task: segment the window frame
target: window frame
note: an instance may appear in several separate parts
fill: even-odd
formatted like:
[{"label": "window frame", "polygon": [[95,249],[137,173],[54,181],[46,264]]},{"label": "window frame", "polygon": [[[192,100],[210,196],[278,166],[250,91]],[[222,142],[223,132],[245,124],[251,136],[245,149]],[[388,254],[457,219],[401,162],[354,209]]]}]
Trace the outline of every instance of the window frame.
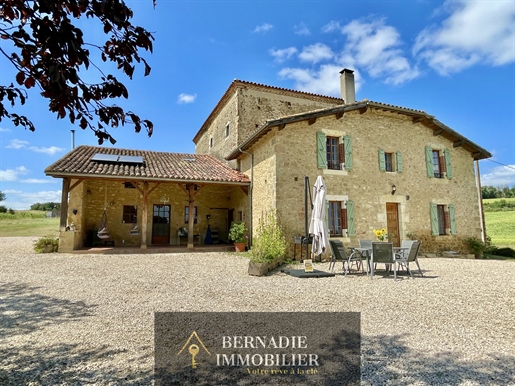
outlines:
[{"label": "window frame", "polygon": [[340,164],[342,163],[340,151],[339,146],[340,148],[340,137],[330,136],[326,136],[326,148],[327,168],[333,170],[341,170]]},{"label": "window frame", "polygon": [[[189,206],[185,206],[184,215],[184,223],[187,224],[189,223]],[[196,206],[194,206],[194,224],[197,224],[198,216],[198,207]]]},{"label": "window frame", "polygon": [[123,205],[122,212],[122,223],[127,223],[131,224],[137,222],[137,206],[133,205]]},{"label": "window frame", "polygon": [[[343,213],[343,208],[342,201],[328,201],[328,225],[329,237],[342,237],[343,235],[344,224]],[[345,217],[345,223],[347,222]]]}]

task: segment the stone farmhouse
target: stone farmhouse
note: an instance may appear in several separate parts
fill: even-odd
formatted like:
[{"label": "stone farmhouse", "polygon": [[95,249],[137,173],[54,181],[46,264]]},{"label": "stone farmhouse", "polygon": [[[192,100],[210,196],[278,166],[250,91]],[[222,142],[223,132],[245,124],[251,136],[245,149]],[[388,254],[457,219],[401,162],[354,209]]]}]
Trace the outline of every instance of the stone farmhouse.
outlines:
[{"label": "stone farmhouse", "polygon": [[374,239],[373,229],[386,228],[392,242],[398,246],[402,239],[415,236],[423,241],[425,251],[442,250],[458,246],[466,236],[482,237],[483,227],[479,193],[480,187],[479,177],[474,171],[474,162],[491,157],[490,153],[423,111],[366,100],[356,101],[353,71],[345,69],[340,73],[341,99],[241,81],[234,80],[194,137],[196,154],[159,153],[151,151],[79,146],[45,170],[46,174],[63,180],[60,252],[78,249],[95,242],[100,220],[108,219],[111,240],[117,245],[176,245],[184,243],[190,248],[204,241],[208,226],[216,243],[226,241],[231,221],[244,221],[254,237],[258,224],[268,212],[274,210],[293,251],[295,238],[305,235],[306,219],[311,212],[307,197],[318,175],[323,175],[327,188],[327,216],[330,235],[354,246],[359,238]]}]

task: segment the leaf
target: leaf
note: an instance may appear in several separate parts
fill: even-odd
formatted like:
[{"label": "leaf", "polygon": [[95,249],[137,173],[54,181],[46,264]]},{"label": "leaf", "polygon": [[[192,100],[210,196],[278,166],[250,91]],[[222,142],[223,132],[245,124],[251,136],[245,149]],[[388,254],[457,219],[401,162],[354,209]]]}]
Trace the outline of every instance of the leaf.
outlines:
[{"label": "leaf", "polygon": [[29,77],[25,80],[24,84],[26,88],[30,88],[34,86],[35,85],[35,81],[33,77]]},{"label": "leaf", "polygon": [[19,71],[21,72],[18,72],[16,76],[16,80],[19,85],[23,85],[25,77],[25,75],[23,71]]}]

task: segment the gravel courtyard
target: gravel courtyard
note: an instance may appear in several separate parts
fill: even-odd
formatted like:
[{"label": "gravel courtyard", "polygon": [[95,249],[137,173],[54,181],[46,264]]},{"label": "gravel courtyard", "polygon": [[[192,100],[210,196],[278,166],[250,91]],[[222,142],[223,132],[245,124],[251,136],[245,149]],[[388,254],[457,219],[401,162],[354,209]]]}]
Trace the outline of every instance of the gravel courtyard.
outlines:
[{"label": "gravel courtyard", "polygon": [[[33,238],[0,238],[0,385],[153,385],[153,312],[158,311],[243,311],[250,312],[347,311],[362,312],[362,385],[515,385],[515,262],[459,259],[420,258],[425,277],[396,281],[379,273],[373,280],[360,274],[343,277],[340,262],[334,278],[298,279],[277,271],[266,277],[252,277],[247,274],[248,259],[230,253],[98,255],[70,254],[37,254],[32,251]],[[316,266],[320,270],[328,270],[327,262]]]}]

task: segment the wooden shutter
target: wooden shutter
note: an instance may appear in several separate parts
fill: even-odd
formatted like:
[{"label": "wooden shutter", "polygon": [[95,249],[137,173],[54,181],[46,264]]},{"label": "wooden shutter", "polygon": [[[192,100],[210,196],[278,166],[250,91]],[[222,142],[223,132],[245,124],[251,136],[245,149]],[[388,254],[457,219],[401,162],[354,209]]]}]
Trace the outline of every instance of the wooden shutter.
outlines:
[{"label": "wooden shutter", "polygon": [[430,205],[430,213],[431,229],[432,235],[435,236],[439,235],[439,227],[438,220],[437,205],[432,203]]},{"label": "wooden shutter", "polygon": [[338,152],[339,162],[340,164],[345,162],[345,146],[343,142],[338,144]]},{"label": "wooden shutter", "polygon": [[450,225],[450,231],[452,235],[456,235],[457,233],[456,225],[455,212],[455,206],[451,204],[448,207],[449,211]]},{"label": "wooden shutter", "polygon": [[402,156],[401,152],[397,151],[396,154],[397,172],[402,172],[403,168],[402,161]]},{"label": "wooden shutter", "polygon": [[349,136],[344,136],[343,138],[345,154],[345,169],[348,170],[352,170],[353,163],[352,154],[352,144],[351,137]]},{"label": "wooden shutter", "polygon": [[434,176],[434,172],[432,156],[432,148],[428,146],[425,147],[426,168],[427,176],[431,178],[435,177]]},{"label": "wooden shutter", "polygon": [[355,206],[353,201],[347,201],[346,205],[347,211],[347,230],[348,236],[355,236],[356,234],[355,219]]},{"label": "wooden shutter", "polygon": [[385,159],[385,153],[383,149],[379,149],[378,153],[379,165],[379,169],[380,171],[384,171],[386,170]]},{"label": "wooden shutter", "polygon": [[453,173],[452,168],[450,157],[450,151],[447,149],[445,149],[444,152],[444,158],[445,162],[446,174],[447,178],[450,179],[453,177]]},{"label": "wooden shutter", "polygon": [[[340,217],[341,215],[342,225],[342,229],[348,229],[348,223],[347,212],[347,208],[342,207],[341,210]],[[342,205],[343,207],[343,204]]]},{"label": "wooden shutter", "polygon": [[316,134],[317,152],[317,167],[319,168],[323,168],[323,169],[327,168],[327,163],[326,142],[326,137],[324,133],[322,132],[317,132]]}]

